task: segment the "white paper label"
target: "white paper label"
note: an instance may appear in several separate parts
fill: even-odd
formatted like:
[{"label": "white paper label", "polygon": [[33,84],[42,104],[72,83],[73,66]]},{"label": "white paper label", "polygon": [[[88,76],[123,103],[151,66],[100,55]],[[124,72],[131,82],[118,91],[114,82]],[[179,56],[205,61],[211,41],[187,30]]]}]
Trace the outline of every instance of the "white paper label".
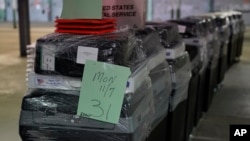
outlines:
[{"label": "white paper label", "polygon": [[85,64],[86,60],[92,60],[97,61],[98,57],[98,48],[94,48],[88,47],[79,46],[78,48],[77,57],[77,63],[80,64]]},{"label": "white paper label", "polygon": [[180,33],[185,33],[186,31],[186,26],[178,25],[179,34]]},{"label": "white paper label", "polygon": [[55,70],[55,54],[54,54],[51,52],[49,52],[44,49],[42,52],[42,64],[41,66],[42,70],[53,71]]},{"label": "white paper label", "polygon": [[81,79],[79,78],[75,78],[62,76],[52,75],[43,75],[35,74],[33,71],[28,74],[28,87],[31,88],[51,89],[68,90],[79,90],[81,85]]},{"label": "white paper label", "polygon": [[185,44],[183,43],[179,45],[179,46],[172,49],[166,49],[166,59],[175,59],[181,56],[185,51]]},{"label": "white paper label", "polygon": [[75,88],[81,88],[81,81],[75,81],[71,80],[70,82],[69,80],[69,85]]},{"label": "white paper label", "polygon": [[41,87],[39,86],[50,87],[58,87],[62,85],[61,79],[46,78],[40,77],[35,77],[35,82],[36,86]]}]

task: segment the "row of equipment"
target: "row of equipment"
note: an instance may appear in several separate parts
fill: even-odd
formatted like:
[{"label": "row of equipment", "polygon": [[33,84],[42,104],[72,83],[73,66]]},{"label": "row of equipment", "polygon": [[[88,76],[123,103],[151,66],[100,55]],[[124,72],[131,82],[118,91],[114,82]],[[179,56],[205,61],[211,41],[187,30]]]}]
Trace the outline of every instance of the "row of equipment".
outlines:
[{"label": "row of equipment", "polygon": [[[241,12],[230,11],[232,12],[223,12],[211,13],[183,18],[160,23],[151,22],[147,22],[144,29],[128,29],[101,35],[79,35],[59,33],[53,33],[45,36],[38,39],[35,47],[28,47],[28,68],[27,81],[28,89],[26,94],[23,98],[20,117],[19,130],[20,135],[23,141],[188,141],[190,135],[202,116],[208,109],[216,92],[220,89],[227,69],[239,59],[241,55],[245,28]],[[129,76],[124,96],[119,122],[118,124],[113,124],[99,121],[83,117],[77,116],[77,111],[84,67],[84,63],[81,59],[86,55],[80,52],[87,47],[98,49],[98,61],[130,68],[132,74]]]}]

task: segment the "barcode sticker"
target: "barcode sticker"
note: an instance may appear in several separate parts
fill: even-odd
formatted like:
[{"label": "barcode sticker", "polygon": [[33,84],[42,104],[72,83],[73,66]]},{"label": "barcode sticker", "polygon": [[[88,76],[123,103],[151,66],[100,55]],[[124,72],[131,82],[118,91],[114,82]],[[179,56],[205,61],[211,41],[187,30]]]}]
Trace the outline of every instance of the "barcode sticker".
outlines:
[{"label": "barcode sticker", "polygon": [[85,64],[86,60],[90,60],[97,61],[98,57],[98,48],[86,47],[80,46],[78,47],[77,58],[77,63],[80,64]]},{"label": "barcode sticker", "polygon": [[186,31],[186,26],[180,25],[178,25],[179,34],[180,33],[185,33]]},{"label": "barcode sticker", "polygon": [[55,57],[53,56],[47,55],[43,55],[42,59],[43,57],[42,64],[42,68],[43,70],[54,71],[55,69],[55,64],[54,66],[55,62]]},{"label": "barcode sticker", "polygon": [[44,48],[42,51],[42,59],[41,63],[42,62],[41,66],[42,70],[51,71],[55,71],[55,55],[52,50],[51,52],[50,52]]}]

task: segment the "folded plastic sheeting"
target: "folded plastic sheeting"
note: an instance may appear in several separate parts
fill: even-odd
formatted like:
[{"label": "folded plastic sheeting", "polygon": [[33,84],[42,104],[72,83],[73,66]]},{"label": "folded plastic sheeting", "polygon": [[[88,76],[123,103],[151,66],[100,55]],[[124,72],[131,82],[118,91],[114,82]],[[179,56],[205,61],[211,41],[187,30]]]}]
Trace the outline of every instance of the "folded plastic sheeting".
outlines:
[{"label": "folded plastic sheeting", "polygon": [[65,34],[53,33],[43,37],[37,40],[35,66],[35,72],[41,74],[59,74],[69,76],[77,77],[81,77],[84,68],[85,60],[89,59],[96,60],[113,64],[130,67],[133,71],[138,64],[142,62],[145,58],[139,44],[136,37],[134,36],[132,32],[126,31],[128,32],[122,32],[103,35],[95,36],[85,35],[77,35]]},{"label": "folded plastic sheeting", "polygon": [[184,55],[174,60],[168,60],[171,69],[173,86],[173,91],[171,95],[170,104],[170,111],[174,111],[178,104],[187,99],[188,95],[189,81],[190,83],[191,75],[191,64],[189,58],[189,56],[186,52]]},{"label": "folded plastic sheeting", "polygon": [[[169,99],[171,93],[172,87],[170,68],[165,59],[164,49],[161,45],[158,34],[153,30],[143,30],[145,31],[114,33],[109,35],[95,36],[83,36],[63,34],[51,34],[43,38],[38,41],[36,56],[36,73],[33,72],[29,73],[29,81],[28,85],[29,89],[26,96],[23,99],[22,106],[22,110],[20,118],[20,134],[22,139],[26,141],[88,141],[144,141],[150,133],[168,113]],[[76,64],[77,46],[83,46],[98,47],[98,60],[101,61],[120,65],[130,67],[133,73],[129,76],[126,89],[124,93],[124,98],[118,125],[94,120],[82,117],[76,116],[79,99],[81,83],[81,78],[68,77],[71,76],[81,76],[84,66],[84,64]],[[49,53],[50,57],[46,58],[50,60],[51,56],[56,58],[51,62],[55,63],[55,70],[43,70],[40,64],[44,58],[44,53]],[[101,56],[103,49],[110,49],[110,56]],[[114,48],[110,48],[113,43]],[[50,64],[46,67],[50,69]],[[48,52],[43,50],[51,50]],[[75,70],[79,72],[72,72]]]}]

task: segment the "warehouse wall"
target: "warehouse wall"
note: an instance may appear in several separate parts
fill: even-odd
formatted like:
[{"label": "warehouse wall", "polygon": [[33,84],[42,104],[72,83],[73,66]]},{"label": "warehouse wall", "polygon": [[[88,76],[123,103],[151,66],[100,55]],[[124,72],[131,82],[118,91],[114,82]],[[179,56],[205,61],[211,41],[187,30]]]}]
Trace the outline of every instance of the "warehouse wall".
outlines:
[{"label": "warehouse wall", "polygon": [[181,9],[182,17],[190,16],[191,15],[195,15],[203,13],[205,13],[209,12],[209,0],[183,0]]},{"label": "warehouse wall", "polygon": [[222,10],[235,9],[239,9],[241,8],[243,4],[243,0],[214,0],[214,4],[215,10]]},{"label": "warehouse wall", "polygon": [[[243,12],[243,16],[245,20],[246,24],[250,25],[250,0],[214,0],[214,10],[218,11],[227,10],[238,10]],[[151,0],[153,1],[152,8],[152,20],[155,21],[163,21],[167,20],[171,18],[171,11],[172,7],[176,8],[176,4],[171,1],[178,1],[176,0]],[[209,11],[210,11],[210,3],[212,0],[186,0],[182,0],[181,11],[181,17],[185,17],[191,15],[195,15],[201,13],[205,13]]]},{"label": "warehouse wall", "polygon": [[5,4],[4,0],[0,0],[0,21],[3,21],[5,18]]},{"label": "warehouse wall", "polygon": [[[153,0],[153,5],[152,20],[155,21],[161,20],[165,21],[166,20],[171,19],[171,10],[172,8],[176,9],[177,5],[176,0],[155,0],[154,2]],[[209,11],[209,1],[207,0],[182,0],[181,11],[181,17],[187,17],[185,16],[195,15],[200,13],[204,13]]]},{"label": "warehouse wall", "polygon": [[63,4],[62,0],[52,0],[52,8],[53,6],[52,13],[52,18],[55,19],[56,17],[60,17],[62,10]]},{"label": "warehouse wall", "polygon": [[[52,19],[54,19],[60,15],[62,8],[62,0],[52,0],[52,8],[50,12],[49,2],[50,0],[33,0],[29,0],[30,10],[30,19],[31,21],[40,22],[48,22],[50,14],[51,14]],[[159,20],[163,21],[167,20],[171,18],[171,11],[172,7],[176,8],[177,6],[176,1],[178,0],[148,0],[152,2],[148,5],[150,11],[149,14],[151,14],[148,19],[151,20],[155,21],[159,21]],[[246,22],[246,23],[250,25],[250,0],[213,0],[214,2],[214,9],[218,11],[225,10],[234,10],[232,9],[240,10],[245,13],[243,13],[243,15]],[[200,13],[204,13],[209,11],[210,0],[182,0],[181,11],[181,17],[198,14]],[[12,2],[15,0],[0,0],[0,21],[2,21],[5,16],[7,21],[12,21],[13,19],[13,15]],[[5,1],[5,4],[2,3]],[[6,8],[6,10],[2,9]]]},{"label": "warehouse wall", "polygon": [[[52,6],[50,10],[49,0],[29,0],[30,14],[30,18],[31,22],[47,22],[49,21],[50,13],[53,20],[54,19],[59,16],[60,16],[62,8],[62,0],[50,0],[52,1]],[[13,21],[13,0],[5,0],[6,2],[6,20],[9,21]]]},{"label": "warehouse wall", "polygon": [[31,21],[37,21],[44,22],[48,21],[49,8],[48,3],[46,0],[40,0],[42,1],[34,0],[29,0],[30,12],[30,17]]},{"label": "warehouse wall", "polygon": [[246,24],[249,25],[250,25],[250,0],[215,0],[215,10],[221,11],[222,10],[238,10],[242,12],[243,12],[243,16]]}]

